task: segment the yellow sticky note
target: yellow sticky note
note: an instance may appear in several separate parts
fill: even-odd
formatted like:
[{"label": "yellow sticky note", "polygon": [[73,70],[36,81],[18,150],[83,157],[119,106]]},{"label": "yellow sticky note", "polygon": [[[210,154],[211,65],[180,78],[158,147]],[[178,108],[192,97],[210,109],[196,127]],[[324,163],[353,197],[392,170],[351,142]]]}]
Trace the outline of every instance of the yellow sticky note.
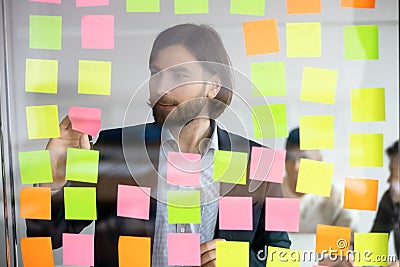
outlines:
[{"label": "yellow sticky note", "polygon": [[286,23],[286,28],[287,57],[321,57],[321,23],[317,22],[303,22],[301,23]]},{"label": "yellow sticky note", "polygon": [[247,165],[248,161],[248,155],[247,153],[227,151],[220,150],[216,150],[214,154],[214,163],[213,180],[221,182],[237,184],[246,184]]},{"label": "yellow sticky note", "polygon": [[216,241],[216,266],[221,267],[249,267],[249,242],[225,241]]},{"label": "yellow sticky note", "polygon": [[160,0],[145,0],[147,1],[139,0],[126,0],[126,12],[160,12]]},{"label": "yellow sticky note", "polygon": [[300,116],[300,125],[299,129],[300,135],[300,149],[303,150],[334,149],[334,120],[333,116]]},{"label": "yellow sticky note", "polygon": [[286,74],[285,63],[282,61],[279,62],[259,62],[251,64],[251,74],[253,85],[253,89],[252,91],[254,96],[286,96]]},{"label": "yellow sticky note", "polygon": [[78,88],[78,94],[89,94],[106,95],[110,95],[111,85],[111,73],[112,63],[110,62],[101,61],[79,60]]},{"label": "yellow sticky note", "polygon": [[265,0],[230,0],[230,13],[233,14],[253,15],[260,16],[264,16],[265,4]]},{"label": "yellow sticky note", "polygon": [[355,167],[383,167],[383,134],[350,134],[350,166]]},{"label": "yellow sticky note", "polygon": [[344,26],[344,54],[345,60],[379,60],[379,30],[377,25],[358,25],[356,26]]},{"label": "yellow sticky note", "polygon": [[354,257],[354,264],[358,266],[388,266],[388,233],[354,233],[354,251],[358,252]]},{"label": "yellow sticky note", "polygon": [[50,105],[48,106],[27,106],[26,109],[27,126],[28,132],[28,139],[52,138],[56,138],[60,137],[59,121],[58,114],[58,105]]},{"label": "yellow sticky note", "polygon": [[66,171],[65,176],[66,180],[83,182],[90,183],[97,183],[98,177],[98,169],[99,155],[99,151],[73,148],[67,148]]},{"label": "yellow sticky note", "polygon": [[270,267],[300,267],[300,263],[302,258],[301,256],[302,256],[301,252],[297,250],[293,250],[279,247],[268,246],[267,266]]},{"label": "yellow sticky note", "polygon": [[252,113],[254,129],[254,135],[256,139],[265,138],[273,138],[288,137],[288,131],[286,111],[286,104],[269,104],[271,105],[253,106],[252,109]]},{"label": "yellow sticky note", "polygon": [[25,92],[48,93],[55,94],[57,93],[58,73],[58,60],[26,59]]},{"label": "yellow sticky note", "polygon": [[53,182],[51,163],[50,158],[50,154],[49,150],[42,150],[40,151],[19,152],[18,154],[20,169],[21,180],[22,184],[30,184],[49,183]]},{"label": "yellow sticky note", "polygon": [[96,195],[96,188],[92,187],[64,187],[64,196],[65,218],[67,220],[97,220]]},{"label": "yellow sticky note", "polygon": [[193,191],[167,191],[168,207],[168,224],[201,224],[200,195],[200,191],[197,190]]},{"label": "yellow sticky note", "polygon": [[308,67],[304,67],[303,72],[303,78],[302,83],[300,100],[305,101],[322,103],[329,104],[335,104],[335,99],[337,83],[338,71],[334,70],[325,69]]},{"label": "yellow sticky note", "polygon": [[312,160],[301,158],[300,161],[298,176],[296,188],[296,192],[307,193],[315,194],[328,197],[330,196],[332,182],[332,178],[334,169],[334,164],[330,163]]},{"label": "yellow sticky note", "polygon": [[381,121],[385,121],[385,88],[359,88],[357,89],[352,89],[351,94],[351,102],[352,122],[366,122]]},{"label": "yellow sticky note", "polygon": [[207,14],[208,12],[208,0],[174,0],[174,4],[175,14]]}]

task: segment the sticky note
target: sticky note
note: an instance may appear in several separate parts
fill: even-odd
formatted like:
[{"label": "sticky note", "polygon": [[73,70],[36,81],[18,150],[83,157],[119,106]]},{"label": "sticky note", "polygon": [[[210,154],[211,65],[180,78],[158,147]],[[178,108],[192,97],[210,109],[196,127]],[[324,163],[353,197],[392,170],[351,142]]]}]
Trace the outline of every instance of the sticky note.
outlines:
[{"label": "sticky note", "polygon": [[97,108],[75,107],[73,106],[69,108],[68,115],[72,125],[72,129],[89,135],[93,136],[97,135],[101,128],[101,110]]},{"label": "sticky note", "polygon": [[94,235],[90,234],[76,234],[62,233],[63,257],[63,265],[82,266],[94,266]]},{"label": "sticky note", "polygon": [[145,0],[147,1],[139,0],[126,0],[126,12],[160,12],[160,0]]},{"label": "sticky note", "polygon": [[52,138],[56,138],[60,137],[59,121],[58,114],[58,105],[50,105],[46,106],[26,106],[26,116],[27,122],[28,138],[31,139]]},{"label": "sticky note", "polygon": [[299,128],[300,140],[300,149],[303,150],[334,149],[334,120],[333,116],[300,116],[300,124]]},{"label": "sticky note", "polygon": [[146,267],[150,267],[151,257],[151,238],[147,237],[120,236],[118,243],[118,252],[119,266],[129,266]]},{"label": "sticky note", "polygon": [[108,6],[109,4],[109,0],[76,0],[76,7],[81,7],[98,6]]},{"label": "sticky note", "polygon": [[200,201],[200,191],[167,191],[168,207],[168,224],[201,224]]},{"label": "sticky note", "polygon": [[286,27],[287,57],[321,57],[321,22],[302,22],[300,23],[287,23]]},{"label": "sticky note", "polygon": [[230,0],[230,14],[255,15],[258,16],[264,16],[265,10],[265,0]]},{"label": "sticky note", "polygon": [[286,0],[287,10],[288,14],[300,14],[317,13],[321,13],[321,0]]},{"label": "sticky note", "polygon": [[337,85],[338,71],[336,70],[325,69],[308,67],[304,67],[303,72],[303,76],[302,83],[300,100],[305,101],[321,103],[328,104],[335,104],[335,98]]},{"label": "sticky note", "polygon": [[46,187],[23,187],[20,192],[20,218],[32,219],[51,220],[51,189]]},{"label": "sticky note", "polygon": [[354,264],[358,266],[388,266],[388,249],[389,237],[388,233],[354,233],[354,251],[357,251],[360,255],[360,257],[354,257]]},{"label": "sticky note", "polygon": [[220,197],[219,202],[219,229],[224,230],[253,230],[252,202],[252,197]]},{"label": "sticky note", "polygon": [[50,237],[29,237],[27,238],[21,238],[21,248],[22,260],[25,267],[38,267],[36,266],[45,267],[54,267],[54,260],[52,250],[52,243]]},{"label": "sticky note", "polygon": [[213,180],[221,182],[237,184],[246,184],[247,164],[248,157],[247,153],[227,151],[219,150],[214,151],[214,163]]},{"label": "sticky note", "polygon": [[385,121],[386,118],[385,113],[385,88],[359,88],[357,89],[352,89],[351,94],[351,106],[352,122],[366,122]]},{"label": "sticky note", "polygon": [[147,187],[131,186],[118,184],[117,205],[117,216],[119,216],[147,220],[149,219],[150,201],[150,196],[151,188]]},{"label": "sticky note", "polygon": [[278,231],[295,232],[299,232],[300,201],[300,199],[294,198],[271,198],[267,197],[265,204],[265,231]]},{"label": "sticky note", "polygon": [[97,220],[96,199],[96,188],[92,187],[64,187],[64,197],[65,215],[65,219],[70,220]]},{"label": "sticky note", "polygon": [[354,134],[350,134],[350,166],[355,167],[383,167],[383,134],[356,134],[352,133]]},{"label": "sticky note", "polygon": [[378,25],[359,25],[357,26],[344,26],[344,56],[345,60],[375,60],[379,59],[378,31]]},{"label": "sticky note", "polygon": [[114,49],[114,15],[84,15],[81,20],[81,36],[82,34],[81,42],[82,48],[87,49]]},{"label": "sticky note", "polygon": [[208,0],[174,0],[174,6],[175,14],[207,14],[208,12]]},{"label": "sticky note", "polygon": [[252,55],[275,53],[281,52],[280,51],[277,23],[276,19],[268,19],[264,20],[261,20],[245,22],[243,23],[243,27],[245,46],[247,56]]},{"label": "sticky note", "polygon": [[252,91],[254,96],[286,96],[286,74],[285,63],[282,61],[278,62],[263,62],[251,63],[251,76],[253,84],[253,89]]},{"label": "sticky note", "polygon": [[188,153],[172,152],[168,152],[167,173],[167,179],[168,183],[176,185],[185,186],[200,186],[200,178],[201,158],[201,154]]},{"label": "sticky note", "polygon": [[78,94],[91,94],[106,95],[110,95],[111,79],[111,71],[112,63],[110,62],[101,61],[79,60],[78,88]]},{"label": "sticky note", "polygon": [[20,172],[22,184],[30,184],[49,183],[53,182],[52,171],[51,167],[50,154],[49,150],[42,150],[40,151],[19,152],[18,155],[20,168]]},{"label": "sticky note", "polygon": [[375,0],[341,0],[341,7],[346,8],[375,8]]},{"label": "sticky note", "polygon": [[57,50],[61,50],[62,42],[62,16],[44,16],[30,15],[30,33],[29,48],[34,49],[42,49]]},{"label": "sticky note", "polygon": [[26,59],[25,92],[48,93],[53,94],[57,94],[58,74],[58,60],[52,60],[30,59]]},{"label": "sticky note", "polygon": [[316,246],[315,251],[318,253],[323,253],[333,255],[346,255],[350,247],[351,229],[352,228],[344,227],[327,225],[317,224],[316,235]]},{"label": "sticky note", "polygon": [[95,150],[91,150],[72,148],[67,148],[66,171],[66,175],[65,173],[66,180],[83,182],[90,183],[97,183],[98,177],[98,169],[99,155],[99,151]]},{"label": "sticky note", "polygon": [[332,179],[334,168],[334,164],[330,163],[312,160],[301,158],[300,161],[298,176],[296,187],[296,192],[307,193],[315,194],[328,197],[330,196],[331,189]]},{"label": "sticky note", "polygon": [[343,207],[347,209],[367,210],[376,211],[377,207],[378,191],[378,180],[371,179],[349,178],[345,178],[344,203]]},{"label": "sticky note", "polygon": [[44,3],[57,4],[61,4],[62,0],[28,0],[31,2],[39,2]]},{"label": "sticky note", "polygon": [[168,266],[201,266],[200,255],[200,234],[196,233],[168,233],[167,236],[168,260]]},{"label": "sticky note", "polygon": [[267,182],[282,183],[284,178],[285,168],[286,150],[278,150],[267,148],[262,147],[258,147],[252,146],[251,156],[250,169],[249,179],[263,181]]},{"label": "sticky note", "polygon": [[223,267],[249,267],[249,242],[227,241],[216,241],[216,266]]},{"label": "sticky note", "polygon": [[267,266],[270,267],[300,267],[300,265],[302,258],[302,254],[301,252],[297,250],[293,250],[279,247],[268,246]]},{"label": "sticky note", "polygon": [[288,131],[286,111],[286,104],[269,104],[271,105],[252,106],[252,113],[254,129],[254,134],[255,138],[259,139],[264,138],[279,138],[288,136]]}]

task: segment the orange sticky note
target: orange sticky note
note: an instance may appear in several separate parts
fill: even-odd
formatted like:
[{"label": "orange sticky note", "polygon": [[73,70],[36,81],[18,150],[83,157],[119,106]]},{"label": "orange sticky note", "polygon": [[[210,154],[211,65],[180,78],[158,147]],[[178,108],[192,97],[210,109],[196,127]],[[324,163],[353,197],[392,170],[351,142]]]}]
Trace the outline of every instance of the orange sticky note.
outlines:
[{"label": "orange sticky note", "polygon": [[344,208],[348,209],[367,210],[376,211],[377,207],[378,191],[378,180],[371,179],[345,178],[344,203]]},{"label": "orange sticky note", "polygon": [[375,8],[375,0],[341,0],[341,7],[350,8]]},{"label": "orange sticky note", "polygon": [[321,13],[321,0],[286,0],[288,14],[298,14],[317,13]]},{"label": "orange sticky note", "polygon": [[52,252],[52,245],[50,237],[32,237],[30,238],[21,238],[21,251],[24,267],[54,267],[54,260]]},{"label": "orange sticky note", "polygon": [[351,228],[345,227],[326,225],[318,224],[316,231],[316,250],[315,248],[316,253],[320,253],[332,255],[347,255],[350,245],[351,232]]},{"label": "orange sticky note", "polygon": [[20,218],[34,219],[51,220],[51,189],[46,187],[23,187],[20,192]]},{"label": "orange sticky note", "polygon": [[280,52],[277,23],[276,19],[268,19],[266,20],[261,20],[246,22],[243,23],[243,28],[245,44],[246,52],[246,56],[252,55],[274,53]]},{"label": "orange sticky note", "polygon": [[151,243],[151,238],[147,237],[120,236],[118,243],[118,250],[119,266],[122,267],[134,266],[139,267],[150,267]]}]

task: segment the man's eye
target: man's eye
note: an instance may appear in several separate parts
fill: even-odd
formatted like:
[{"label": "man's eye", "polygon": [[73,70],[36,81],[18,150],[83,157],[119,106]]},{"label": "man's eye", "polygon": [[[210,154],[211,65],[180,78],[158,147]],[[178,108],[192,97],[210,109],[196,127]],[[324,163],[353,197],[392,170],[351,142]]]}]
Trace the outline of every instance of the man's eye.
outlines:
[{"label": "man's eye", "polygon": [[183,73],[174,73],[174,76],[175,80],[180,80],[184,79],[188,77],[189,76]]}]

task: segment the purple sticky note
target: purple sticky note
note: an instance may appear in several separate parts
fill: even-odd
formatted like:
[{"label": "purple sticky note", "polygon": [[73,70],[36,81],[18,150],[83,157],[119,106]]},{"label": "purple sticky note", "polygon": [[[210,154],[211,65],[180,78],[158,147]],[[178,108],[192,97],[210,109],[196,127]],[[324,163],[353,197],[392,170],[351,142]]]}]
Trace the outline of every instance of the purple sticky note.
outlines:
[{"label": "purple sticky note", "polygon": [[28,0],[31,2],[37,2],[46,3],[57,4],[61,4],[62,0]]},{"label": "purple sticky note", "polygon": [[276,150],[268,148],[262,147],[253,147],[251,153],[251,159],[249,179],[269,182],[282,183],[284,178],[285,164],[286,150]]},{"label": "purple sticky note", "polygon": [[188,153],[172,152],[168,152],[167,177],[168,183],[176,185],[185,186],[200,186],[200,177],[201,155],[199,154]]},{"label": "purple sticky note", "polygon": [[97,135],[101,128],[101,110],[96,108],[75,107],[73,106],[69,108],[68,115],[72,125],[72,129],[93,136]]},{"label": "purple sticky note", "polygon": [[280,231],[295,232],[299,232],[299,224],[300,204],[300,200],[295,198],[268,198],[267,196],[265,204],[265,231]]},{"label": "purple sticky note", "polygon": [[200,234],[184,233],[168,233],[167,237],[168,259],[168,265],[179,266],[201,266],[200,255]]},{"label": "purple sticky note", "polygon": [[82,266],[94,266],[94,235],[86,234],[73,234],[63,233],[63,265]]},{"label": "purple sticky note", "polygon": [[114,15],[86,15],[82,17],[81,24],[81,32],[82,48],[93,49],[114,49]]},{"label": "purple sticky note", "polygon": [[222,230],[253,230],[252,204],[252,197],[221,197],[219,200],[219,228]]},{"label": "purple sticky note", "polygon": [[81,7],[98,6],[108,6],[109,4],[109,0],[76,0],[76,7]]},{"label": "purple sticky note", "polygon": [[133,218],[147,220],[149,219],[150,197],[151,188],[145,187],[134,186],[122,185],[118,185],[117,204],[117,216]]}]

